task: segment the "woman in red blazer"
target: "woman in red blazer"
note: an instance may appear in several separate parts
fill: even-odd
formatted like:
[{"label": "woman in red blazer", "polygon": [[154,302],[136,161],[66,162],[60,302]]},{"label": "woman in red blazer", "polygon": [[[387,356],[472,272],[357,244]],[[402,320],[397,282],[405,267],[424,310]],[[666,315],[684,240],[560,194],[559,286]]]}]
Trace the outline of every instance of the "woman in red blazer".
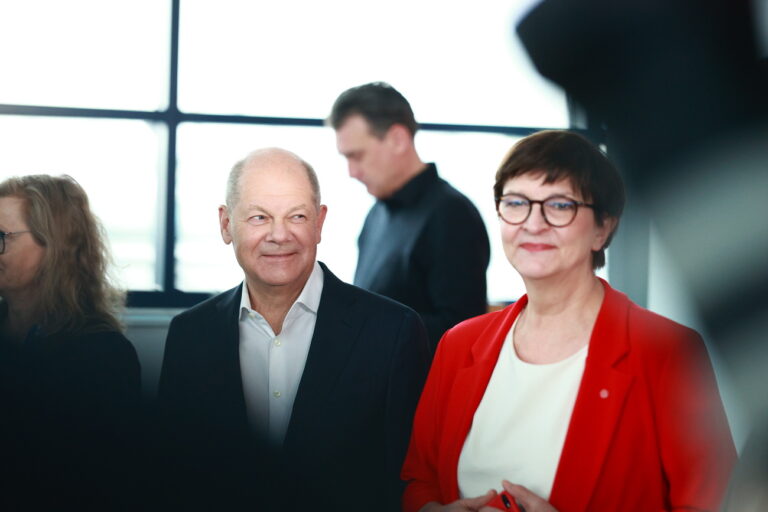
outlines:
[{"label": "woman in red blazer", "polygon": [[468,320],[448,331],[440,343],[416,413],[409,451],[401,475],[407,483],[404,499],[405,512],[487,511],[498,490],[505,490],[528,512],[718,510],[736,454],[706,348],[696,332],[638,306],[593,274],[605,261],[604,253],[623,211],[624,195],[620,177],[606,157],[582,136],[563,131],[545,131],[517,142],[498,170],[494,188],[506,256],[524,280],[527,294],[506,309]]}]

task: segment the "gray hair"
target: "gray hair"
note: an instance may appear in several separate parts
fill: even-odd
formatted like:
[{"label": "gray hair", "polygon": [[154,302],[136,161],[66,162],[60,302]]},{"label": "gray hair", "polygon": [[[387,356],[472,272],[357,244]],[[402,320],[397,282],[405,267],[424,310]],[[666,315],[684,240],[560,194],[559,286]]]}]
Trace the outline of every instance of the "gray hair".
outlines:
[{"label": "gray hair", "polygon": [[320,207],[321,198],[319,182],[316,172],[310,164],[294,153],[280,148],[273,147],[257,150],[250,153],[234,165],[229,174],[226,190],[226,205],[228,209],[232,209],[236,204],[239,199],[239,182],[243,172],[247,165],[257,157],[272,153],[278,153],[294,159],[304,168],[312,190],[313,198],[316,208]]}]

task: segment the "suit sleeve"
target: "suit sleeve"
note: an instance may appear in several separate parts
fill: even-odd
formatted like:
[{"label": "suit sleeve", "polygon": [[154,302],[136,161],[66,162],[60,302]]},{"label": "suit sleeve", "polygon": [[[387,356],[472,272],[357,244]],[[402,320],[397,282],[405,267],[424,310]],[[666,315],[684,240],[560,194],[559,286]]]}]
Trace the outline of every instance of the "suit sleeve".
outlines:
[{"label": "suit sleeve", "polygon": [[400,472],[408,445],[415,410],[428,371],[430,356],[426,331],[418,315],[409,310],[404,317],[389,369],[389,384],[386,408],[387,434],[387,473],[391,475],[392,489],[388,497],[389,502],[386,510],[399,510],[404,485],[400,478]]},{"label": "suit sleeve", "polygon": [[444,372],[444,362],[445,342],[439,346],[431,366],[427,380],[416,410],[411,438],[401,476],[406,483],[406,487],[402,502],[402,512],[418,512],[425,504],[433,501],[441,502],[442,498],[438,474],[438,453],[440,438],[439,425],[441,421],[440,404],[447,399],[442,383]]},{"label": "suit sleeve", "polygon": [[487,299],[486,273],[490,256],[489,241],[484,224],[477,211],[470,203],[463,201],[452,201],[442,205],[435,211],[425,232],[426,237],[415,251],[424,259],[421,265],[427,273],[426,281],[432,311],[419,311],[426,327],[433,350],[444,333],[450,328],[468,318],[486,313]]},{"label": "suit sleeve", "polygon": [[719,511],[736,457],[736,453],[722,402],[718,390],[715,376],[704,343],[696,333],[688,329],[669,353],[663,365],[657,385],[656,395],[659,403],[657,424],[660,438],[662,463],[669,488],[669,499],[673,511],[693,510]]}]

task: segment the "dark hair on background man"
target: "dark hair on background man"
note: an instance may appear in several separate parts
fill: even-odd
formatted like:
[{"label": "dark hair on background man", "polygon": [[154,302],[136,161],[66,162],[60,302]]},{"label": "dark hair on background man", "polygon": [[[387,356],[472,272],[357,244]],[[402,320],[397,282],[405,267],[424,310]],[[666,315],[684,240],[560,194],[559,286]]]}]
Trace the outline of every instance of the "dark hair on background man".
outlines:
[{"label": "dark hair on background man", "polygon": [[497,210],[504,186],[509,179],[527,174],[544,176],[544,183],[550,184],[567,179],[585,202],[592,203],[596,222],[600,227],[607,218],[615,218],[617,223],[601,250],[592,252],[593,259],[592,264],[594,270],[605,266],[605,252],[615,232],[625,204],[625,193],[622,179],[616,168],[602,152],[586,138],[576,133],[562,130],[545,130],[533,134],[518,141],[506,155],[496,174],[494,192]]},{"label": "dark hair on background man", "polygon": [[418,127],[410,105],[403,95],[390,85],[384,82],[373,82],[351,88],[341,94],[334,103],[328,122],[335,130],[339,129],[351,115],[360,115],[369,123],[372,134],[381,139],[393,124],[399,124],[405,126],[413,136],[416,132]]}]

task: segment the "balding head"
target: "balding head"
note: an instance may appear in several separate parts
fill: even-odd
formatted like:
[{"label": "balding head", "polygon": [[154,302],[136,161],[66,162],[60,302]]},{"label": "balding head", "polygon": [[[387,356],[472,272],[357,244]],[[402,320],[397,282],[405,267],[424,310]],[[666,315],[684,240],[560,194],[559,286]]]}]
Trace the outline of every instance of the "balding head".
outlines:
[{"label": "balding head", "polygon": [[[313,270],[327,208],[319,203],[319,192],[315,173],[307,163],[291,152],[276,148],[268,148],[251,153],[233,168],[228,187],[228,205],[219,207],[220,230],[224,243],[233,245],[236,258],[246,276],[248,291],[254,310],[268,302],[272,304],[278,295],[293,301],[299,294]],[[273,325],[277,333],[280,327]]]},{"label": "balding head", "polygon": [[227,183],[226,198],[226,204],[229,209],[233,209],[240,197],[240,186],[241,178],[245,169],[254,169],[270,167],[280,167],[288,171],[292,169],[302,169],[305,173],[311,188],[315,207],[319,209],[321,201],[319,182],[316,173],[310,164],[294,153],[281,148],[272,147],[257,150],[252,152],[235,164],[230,172]]}]

